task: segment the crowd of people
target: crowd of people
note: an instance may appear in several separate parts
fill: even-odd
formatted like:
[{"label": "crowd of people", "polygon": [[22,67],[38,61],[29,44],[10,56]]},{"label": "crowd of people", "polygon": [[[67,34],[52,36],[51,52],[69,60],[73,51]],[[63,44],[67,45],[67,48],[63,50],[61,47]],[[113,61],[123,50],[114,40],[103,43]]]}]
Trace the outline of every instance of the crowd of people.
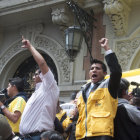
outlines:
[{"label": "crowd of people", "polygon": [[99,42],[100,46],[105,49],[105,59],[107,64],[110,71],[110,78],[105,79],[107,72],[107,68],[105,64],[100,60],[94,59],[91,65],[89,73],[90,81],[81,87],[80,91],[72,94],[70,103],[67,103],[60,105],[59,100],[59,89],[53,75],[46,62],[42,56],[32,45],[29,40],[22,37],[22,48],[27,48],[32,55],[38,66],[38,68],[35,72],[33,79],[35,84],[35,91],[28,100],[26,94],[24,91],[24,84],[22,79],[18,77],[12,78],[10,79],[8,84],[7,91],[9,98],[4,102],[0,101],[1,114],[0,115],[0,140],[24,139],[25,140],[140,140],[140,94],[131,94],[129,95],[128,91],[130,83],[126,79],[122,78],[122,71],[115,54],[109,47],[107,38],[102,38]]}]

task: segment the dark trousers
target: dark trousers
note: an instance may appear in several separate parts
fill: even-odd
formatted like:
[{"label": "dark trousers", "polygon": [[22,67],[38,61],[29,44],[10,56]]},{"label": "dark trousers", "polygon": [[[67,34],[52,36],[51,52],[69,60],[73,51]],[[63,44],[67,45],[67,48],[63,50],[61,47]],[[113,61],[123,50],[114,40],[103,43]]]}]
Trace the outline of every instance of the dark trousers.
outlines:
[{"label": "dark trousers", "polygon": [[110,136],[96,136],[92,137],[87,137],[83,139],[80,140],[112,140],[114,139]]}]

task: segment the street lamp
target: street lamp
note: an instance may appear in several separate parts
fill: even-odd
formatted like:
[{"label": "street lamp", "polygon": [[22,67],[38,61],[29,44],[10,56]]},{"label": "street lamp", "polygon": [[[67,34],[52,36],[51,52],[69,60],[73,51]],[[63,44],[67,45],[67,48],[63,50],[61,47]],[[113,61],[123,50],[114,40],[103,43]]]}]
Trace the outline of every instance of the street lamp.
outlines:
[{"label": "street lamp", "polygon": [[94,61],[91,53],[92,45],[93,28],[93,22],[97,19],[94,19],[93,14],[93,12],[90,14],[85,11],[77,5],[74,1],[70,0],[67,0],[67,4],[74,14],[80,26],[81,27],[75,26],[69,27],[69,28],[65,30],[66,42],[66,52],[69,56],[71,61],[73,61],[81,47],[81,45],[83,38],[84,37],[90,56],[90,62]]},{"label": "street lamp", "polygon": [[70,27],[65,30],[66,42],[66,52],[70,58],[71,61],[74,61],[74,59],[76,56],[78,51],[80,50],[82,41],[83,39],[83,35],[81,30],[79,26],[72,26]]}]

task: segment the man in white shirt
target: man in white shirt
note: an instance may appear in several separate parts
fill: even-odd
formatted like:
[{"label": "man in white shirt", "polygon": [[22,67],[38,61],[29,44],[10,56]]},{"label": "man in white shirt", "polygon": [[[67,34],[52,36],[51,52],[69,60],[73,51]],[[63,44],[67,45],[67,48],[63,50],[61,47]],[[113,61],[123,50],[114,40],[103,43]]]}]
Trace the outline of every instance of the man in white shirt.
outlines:
[{"label": "man in white shirt", "polygon": [[36,71],[34,76],[33,78],[36,86],[35,91],[29,99],[24,110],[21,120],[20,127],[20,134],[23,135],[24,139],[25,140],[40,140],[40,134],[45,131],[50,130],[54,130],[54,121],[56,113],[56,109],[59,95],[59,90],[56,82],[52,73],[47,65],[46,61],[44,59],[40,53],[31,45],[30,41],[23,38],[22,37],[22,42],[23,44],[22,48],[26,48],[30,51],[38,65],[40,69],[40,71],[38,70]]}]

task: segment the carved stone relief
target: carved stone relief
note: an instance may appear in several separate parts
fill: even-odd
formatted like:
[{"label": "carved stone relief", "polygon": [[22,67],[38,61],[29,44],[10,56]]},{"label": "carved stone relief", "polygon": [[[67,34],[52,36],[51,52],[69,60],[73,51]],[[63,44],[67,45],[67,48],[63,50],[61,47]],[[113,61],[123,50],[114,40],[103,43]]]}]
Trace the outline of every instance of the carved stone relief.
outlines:
[{"label": "carved stone relief", "polygon": [[103,3],[104,3],[104,7],[105,13],[109,16],[112,23],[112,25],[114,29],[114,31],[117,36],[121,36],[125,34],[127,32],[128,20],[130,9],[129,5],[130,1],[120,0],[104,0]]},{"label": "carved stone relief", "polygon": [[60,6],[56,6],[52,8],[52,14],[51,12],[52,18],[52,20],[54,24],[57,24],[63,26],[69,26],[70,22],[70,14],[68,14],[68,11],[66,7],[64,6],[66,5],[58,5]]},{"label": "carved stone relief", "polygon": [[137,49],[140,45],[140,36],[139,38],[129,39],[130,40],[117,41],[116,44],[116,51],[115,51],[117,56],[122,68],[124,71],[127,70],[128,70],[128,66],[130,62],[130,61],[135,53]]},{"label": "carved stone relief", "polygon": [[23,50],[20,46],[21,46],[21,41],[19,41],[15,43],[1,56],[0,61],[0,73],[1,73],[4,67],[9,60],[19,52]]},{"label": "carved stone relief", "polygon": [[[60,75],[59,79],[60,83],[59,84],[67,82],[70,82],[70,62],[63,47],[61,47],[58,43],[53,40],[49,38],[44,35],[40,35],[41,31],[42,33],[43,28],[42,24],[37,24],[39,25],[29,26],[24,26],[20,29],[20,33],[29,39],[34,46],[38,49],[43,50],[47,53],[49,54],[47,55],[53,56],[53,58],[54,62],[57,64],[60,74],[58,75]],[[1,73],[7,62],[11,60],[10,59],[23,50],[20,46],[22,45],[20,41],[22,40],[18,41],[8,48],[8,50],[1,56],[0,61],[0,73]]]},{"label": "carved stone relief", "polygon": [[43,29],[44,29],[43,24],[39,23],[40,24],[35,24],[31,23],[27,25],[23,25],[19,30],[20,30],[20,34],[24,36],[24,37],[29,39],[30,41],[34,42],[35,36],[42,33]]},{"label": "carved stone relief", "polygon": [[61,4],[63,5],[59,5],[52,7],[52,14],[51,12],[52,18],[52,22],[55,24],[59,25],[60,30],[63,37],[63,43],[65,43],[65,29],[69,27],[71,24],[72,26],[72,18],[73,18],[71,13],[69,11],[67,7],[66,8],[66,4]]},{"label": "carved stone relief", "polygon": [[35,40],[35,46],[38,48],[44,48],[48,52],[53,55],[53,56],[59,67],[60,72],[61,82],[70,82],[70,63],[69,58],[68,58],[64,49],[51,40],[47,38],[44,36],[37,36]]}]

